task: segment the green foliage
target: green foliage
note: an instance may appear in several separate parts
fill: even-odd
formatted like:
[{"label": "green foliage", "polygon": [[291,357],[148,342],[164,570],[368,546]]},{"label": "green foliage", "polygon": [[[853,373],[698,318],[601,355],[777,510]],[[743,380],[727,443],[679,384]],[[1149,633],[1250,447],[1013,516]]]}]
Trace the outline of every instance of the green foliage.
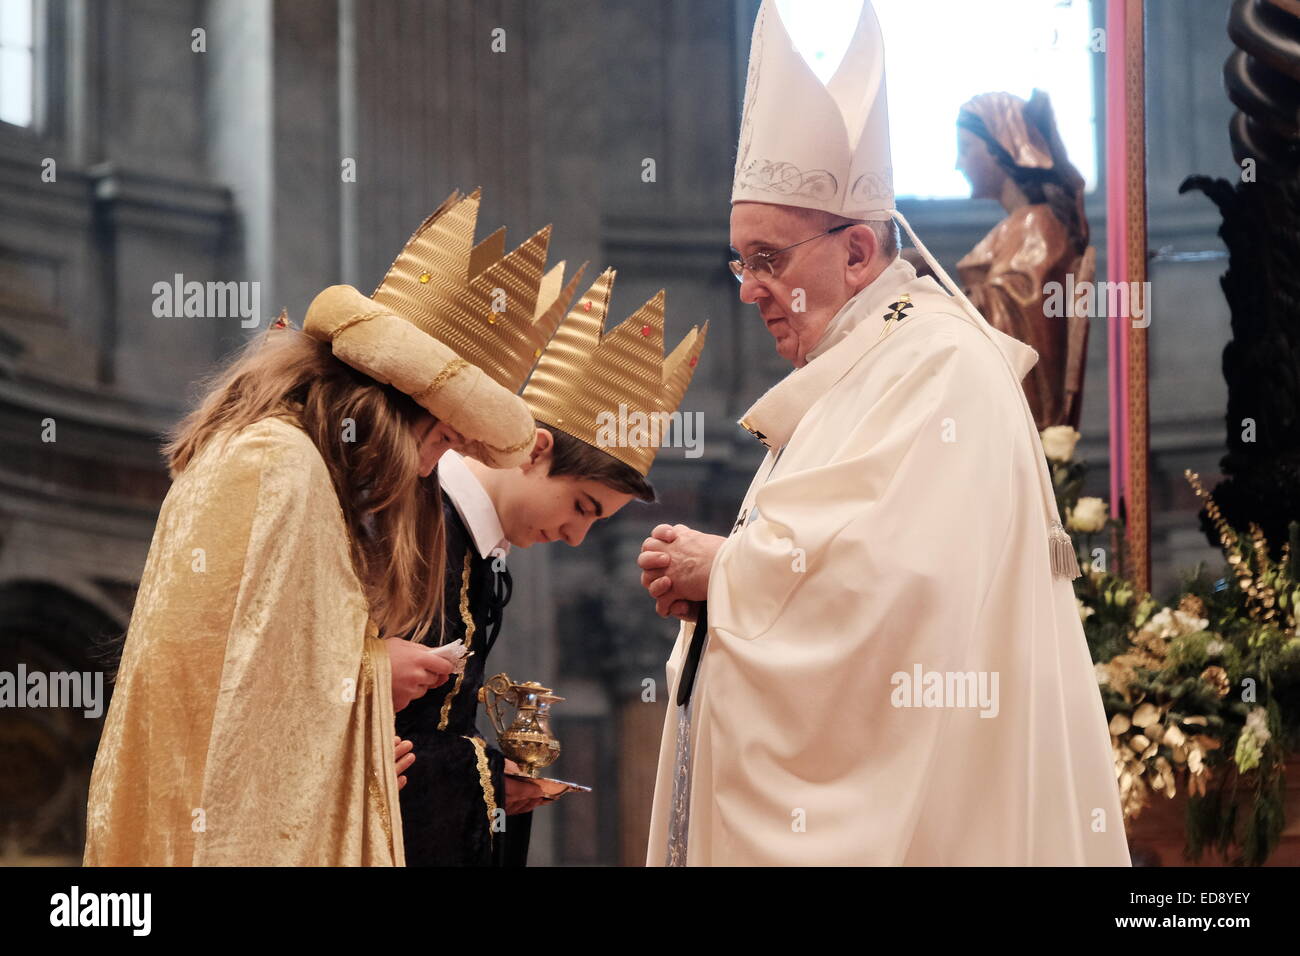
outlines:
[{"label": "green foliage", "polygon": [[[1167,709],[1166,721],[1219,743],[1203,755],[1208,774],[1207,792],[1187,799],[1184,856],[1196,862],[1209,850],[1238,865],[1261,865],[1276,847],[1284,826],[1284,760],[1300,746],[1300,639],[1295,632],[1300,586],[1292,558],[1300,547],[1300,524],[1291,523],[1285,558],[1275,561],[1267,541],[1225,536],[1225,565],[1217,576],[1198,565],[1162,603],[1140,592],[1122,575],[1123,526],[1114,519],[1098,534],[1072,533],[1083,574],[1074,581],[1084,632],[1093,660],[1108,670],[1100,690],[1108,718],[1116,714],[1131,715],[1140,701]],[[1083,462],[1049,462],[1061,513],[1067,516],[1077,503],[1087,469]],[[1094,538],[1109,533],[1116,567],[1097,567],[1091,559]],[[1180,789],[1186,789],[1187,770],[1180,767]],[[1170,759],[1173,750],[1162,745],[1158,754]],[[1118,688],[1110,682],[1116,671],[1123,677]]]}]

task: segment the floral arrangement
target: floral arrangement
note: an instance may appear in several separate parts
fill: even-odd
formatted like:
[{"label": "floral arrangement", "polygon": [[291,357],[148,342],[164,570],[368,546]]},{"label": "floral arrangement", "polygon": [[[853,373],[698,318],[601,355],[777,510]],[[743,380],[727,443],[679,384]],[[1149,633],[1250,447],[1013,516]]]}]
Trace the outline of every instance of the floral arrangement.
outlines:
[{"label": "floral arrangement", "polygon": [[1268,544],[1257,527],[1244,537],[1227,525],[1213,499],[1190,471],[1186,475],[1218,532],[1227,567],[1216,577],[1198,565],[1164,604],[1136,590],[1123,575],[1123,529],[1100,499],[1080,496],[1087,466],[1073,457],[1079,434],[1065,425],[1041,433],[1060,508],[1074,541],[1082,574],[1075,582],[1076,598],[1109,722],[1118,788],[1126,821],[1136,818],[1156,794],[1172,799],[1181,787],[1188,793],[1185,854],[1196,861],[1208,847],[1240,864],[1261,865],[1276,846],[1283,827],[1284,762],[1300,743],[1300,641],[1296,630],[1300,583],[1291,557],[1300,551],[1300,525],[1293,523],[1279,561],[1270,560]]}]

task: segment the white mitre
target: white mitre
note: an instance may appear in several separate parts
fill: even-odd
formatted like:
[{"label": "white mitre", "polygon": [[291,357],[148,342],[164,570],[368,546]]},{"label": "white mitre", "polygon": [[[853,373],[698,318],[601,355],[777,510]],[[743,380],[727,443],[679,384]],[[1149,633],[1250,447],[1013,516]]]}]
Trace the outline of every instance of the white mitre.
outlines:
[{"label": "white mitre", "polygon": [[763,0],[754,28],[731,202],[754,201],[822,210],[852,219],[886,220],[892,217],[894,202],[882,34],[870,0],[864,1],[853,38],[830,83],[824,85],[795,47],[773,0]]}]

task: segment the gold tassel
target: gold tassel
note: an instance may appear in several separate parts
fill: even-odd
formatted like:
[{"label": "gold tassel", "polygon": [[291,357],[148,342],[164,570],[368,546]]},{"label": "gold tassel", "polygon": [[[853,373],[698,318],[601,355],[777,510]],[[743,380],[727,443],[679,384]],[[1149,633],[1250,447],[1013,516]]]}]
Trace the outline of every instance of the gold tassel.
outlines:
[{"label": "gold tassel", "polygon": [[1059,521],[1053,521],[1049,535],[1050,555],[1053,574],[1072,580],[1081,575],[1072,540]]}]

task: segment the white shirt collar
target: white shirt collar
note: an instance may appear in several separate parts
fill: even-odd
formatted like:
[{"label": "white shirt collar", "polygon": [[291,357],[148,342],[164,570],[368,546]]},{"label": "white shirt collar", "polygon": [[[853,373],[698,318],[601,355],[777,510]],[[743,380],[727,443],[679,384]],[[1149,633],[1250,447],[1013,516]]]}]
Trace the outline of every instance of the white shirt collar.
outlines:
[{"label": "white shirt collar", "polygon": [[459,454],[453,451],[446,451],[438,463],[439,482],[443,492],[450,500],[467,527],[482,558],[490,557],[494,550],[500,548],[503,554],[507,554],[511,547],[490,496]]}]

